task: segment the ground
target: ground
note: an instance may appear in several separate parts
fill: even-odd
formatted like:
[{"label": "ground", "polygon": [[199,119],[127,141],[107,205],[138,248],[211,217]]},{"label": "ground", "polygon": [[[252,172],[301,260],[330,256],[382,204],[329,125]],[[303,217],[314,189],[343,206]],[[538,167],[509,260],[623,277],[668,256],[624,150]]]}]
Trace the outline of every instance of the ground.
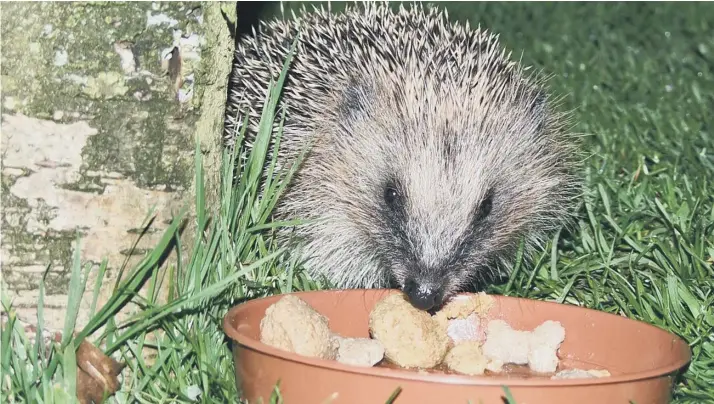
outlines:
[{"label": "ground", "polygon": [[[585,174],[589,191],[576,230],[562,234],[531,264],[519,266],[508,284],[494,286],[492,292],[572,303],[640,319],[677,333],[690,343],[694,356],[692,364],[678,384],[674,399],[681,403],[714,402],[714,233],[714,137],[711,132],[714,124],[714,6],[708,3],[533,3],[440,3],[454,19],[467,20],[500,34],[502,42],[524,63],[552,74],[551,85],[555,93],[564,95],[563,108],[573,110],[574,130],[583,134],[584,148],[589,153]],[[223,259],[206,254],[185,265],[191,275],[176,281],[188,310],[176,311],[175,305],[155,307],[125,330],[115,332],[106,352],[125,355],[134,373],[131,384],[140,386],[144,400],[160,401],[160,397],[173,397],[182,402],[198,394],[215,403],[234,399],[233,363],[219,324],[227,308],[241,299],[281,291],[315,287],[301,273],[283,272],[284,265],[229,271],[224,261],[252,263],[262,242],[257,237],[240,235],[239,240],[217,230],[220,247]],[[153,324],[172,335],[171,344],[153,367],[131,358],[131,352],[144,339],[144,331],[136,327],[142,324]],[[217,269],[211,273],[204,269],[214,264]],[[119,397],[130,396],[127,389]],[[209,251],[211,237],[204,248]]]}]

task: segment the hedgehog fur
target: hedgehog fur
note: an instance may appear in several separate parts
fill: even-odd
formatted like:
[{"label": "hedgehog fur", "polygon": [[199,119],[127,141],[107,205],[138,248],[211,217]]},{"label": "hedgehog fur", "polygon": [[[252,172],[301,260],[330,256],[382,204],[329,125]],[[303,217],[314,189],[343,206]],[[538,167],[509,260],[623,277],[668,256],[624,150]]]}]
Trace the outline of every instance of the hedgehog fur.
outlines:
[{"label": "hedgehog fur", "polygon": [[237,41],[226,114],[224,140],[227,147],[233,146],[236,124],[248,119],[246,146],[256,133],[270,81],[277,78],[298,33],[297,45],[279,104],[286,112],[278,159],[284,167],[310,143],[309,151],[274,212],[277,218],[318,220],[281,234],[312,275],[325,277],[336,288],[369,288],[395,286],[403,289],[418,308],[430,309],[458,291],[479,289],[510,269],[521,240],[525,241],[526,258],[561,228],[570,224],[581,191],[577,138],[568,129],[566,113],[556,111],[557,102],[548,94],[544,78],[519,65],[500,45],[497,34],[451,21],[445,11],[418,4],[393,8],[384,3],[349,5],[341,14],[320,8],[284,19],[262,22],[256,32]]}]

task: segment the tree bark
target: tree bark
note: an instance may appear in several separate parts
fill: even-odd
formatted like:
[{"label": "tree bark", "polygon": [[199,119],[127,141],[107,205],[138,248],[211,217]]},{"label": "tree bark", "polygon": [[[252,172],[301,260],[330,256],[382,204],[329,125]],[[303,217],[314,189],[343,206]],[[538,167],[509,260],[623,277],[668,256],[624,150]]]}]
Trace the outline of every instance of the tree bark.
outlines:
[{"label": "tree bark", "polygon": [[[72,258],[78,234],[82,261],[96,264],[89,277],[77,324],[78,330],[90,319],[89,307],[98,265],[105,257],[109,263],[97,308],[110,296],[119,267],[128,259],[128,269],[152,249],[181,207],[194,204],[194,154],[197,136],[203,155],[208,207],[217,202],[220,167],[220,138],[227,83],[234,43],[229,32],[228,18],[235,20],[235,3],[143,2],[64,3],[60,2],[20,3],[0,4],[2,16],[1,60],[2,82],[2,293],[8,293],[21,321],[35,324],[40,282],[45,273],[45,328],[58,331],[63,328]],[[143,222],[153,207],[156,217],[151,231],[130,255]],[[184,234],[193,236],[191,227]]]}]

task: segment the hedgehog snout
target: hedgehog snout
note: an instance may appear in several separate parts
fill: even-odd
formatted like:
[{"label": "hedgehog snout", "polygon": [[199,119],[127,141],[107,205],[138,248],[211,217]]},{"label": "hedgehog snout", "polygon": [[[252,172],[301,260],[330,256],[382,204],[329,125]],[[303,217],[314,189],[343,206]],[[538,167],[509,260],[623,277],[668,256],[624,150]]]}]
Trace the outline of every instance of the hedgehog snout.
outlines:
[{"label": "hedgehog snout", "polygon": [[444,294],[444,289],[442,285],[436,282],[420,280],[418,282],[414,277],[410,277],[405,280],[404,284],[403,291],[412,305],[418,309],[428,311],[440,306],[443,302]]}]

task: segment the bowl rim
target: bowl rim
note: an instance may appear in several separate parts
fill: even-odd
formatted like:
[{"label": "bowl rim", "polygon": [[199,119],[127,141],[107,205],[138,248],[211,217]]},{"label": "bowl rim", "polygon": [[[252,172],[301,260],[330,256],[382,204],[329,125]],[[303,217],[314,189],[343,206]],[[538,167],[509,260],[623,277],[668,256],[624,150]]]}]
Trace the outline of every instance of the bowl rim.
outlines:
[{"label": "bowl rim", "polygon": [[[565,303],[500,295],[489,295],[499,299],[525,301],[534,301],[538,304],[568,306],[568,310],[577,310],[583,313],[595,311],[599,315],[614,316],[626,321],[635,321],[657,333],[665,333],[671,337],[673,349],[686,352],[683,358],[673,361],[669,364],[645,371],[600,378],[560,379],[540,378],[523,379],[498,376],[481,377],[451,374],[420,373],[413,370],[376,367],[363,367],[346,365],[335,361],[304,356],[279,349],[243,335],[233,325],[231,321],[237,313],[258,302],[269,300],[277,300],[286,295],[303,296],[327,293],[355,293],[359,292],[374,293],[380,291],[399,291],[395,289],[346,289],[342,290],[326,290],[283,293],[249,300],[232,307],[223,318],[223,331],[231,340],[233,353],[239,347],[283,360],[331,371],[365,376],[408,381],[470,386],[490,386],[499,385],[511,387],[554,387],[565,386],[618,384],[667,377],[672,375],[690,364],[692,356],[691,348],[681,337],[657,326],[638,320],[602,311]],[[473,295],[473,293],[458,293],[455,297]]]}]

